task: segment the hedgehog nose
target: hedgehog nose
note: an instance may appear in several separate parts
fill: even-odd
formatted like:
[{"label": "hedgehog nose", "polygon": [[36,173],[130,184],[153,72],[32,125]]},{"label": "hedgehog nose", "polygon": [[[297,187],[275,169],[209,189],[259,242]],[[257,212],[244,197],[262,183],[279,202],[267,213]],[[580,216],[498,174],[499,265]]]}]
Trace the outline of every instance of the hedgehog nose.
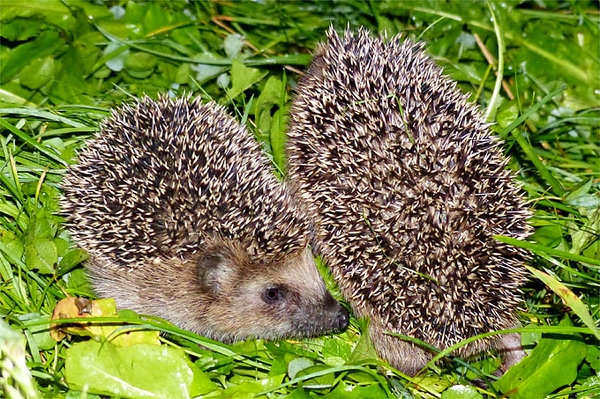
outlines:
[{"label": "hedgehog nose", "polygon": [[348,326],[349,322],[349,314],[348,310],[344,307],[340,305],[341,308],[336,317],[336,319],[334,325],[335,330],[340,331],[341,331],[345,330]]}]

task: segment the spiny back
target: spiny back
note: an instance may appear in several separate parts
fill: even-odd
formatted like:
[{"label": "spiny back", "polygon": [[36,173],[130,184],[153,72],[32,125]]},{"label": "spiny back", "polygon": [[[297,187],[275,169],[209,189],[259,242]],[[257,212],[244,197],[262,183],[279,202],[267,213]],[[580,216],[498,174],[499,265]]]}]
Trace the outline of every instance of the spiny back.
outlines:
[{"label": "spiny back", "polygon": [[332,270],[346,297],[360,316],[369,315],[383,329],[415,336],[441,347],[447,347],[467,337],[486,331],[512,327],[515,322],[515,309],[521,302],[518,288],[526,274],[521,265],[528,258],[525,251],[500,243],[492,237],[497,234],[525,239],[529,231],[526,221],[529,214],[511,173],[505,170],[506,160],[479,112],[422,50],[422,46],[399,38],[371,37],[367,31],[347,32],[341,38],[332,29],[298,88],[292,108],[288,147],[290,180],[315,216],[317,228],[316,242]]},{"label": "spiny back", "polygon": [[183,97],[175,100],[164,97],[154,100],[147,97],[113,112],[111,117],[103,123],[100,133],[80,154],[79,164],[71,167],[65,178],[63,209],[69,221],[73,237],[84,248],[96,256],[105,258],[120,268],[139,268],[147,259],[181,257],[196,250],[208,238],[232,239],[240,242],[250,256],[267,261],[306,246],[309,222],[282,184],[277,181],[265,156],[254,138],[219,106],[213,103],[202,104],[200,98]]}]

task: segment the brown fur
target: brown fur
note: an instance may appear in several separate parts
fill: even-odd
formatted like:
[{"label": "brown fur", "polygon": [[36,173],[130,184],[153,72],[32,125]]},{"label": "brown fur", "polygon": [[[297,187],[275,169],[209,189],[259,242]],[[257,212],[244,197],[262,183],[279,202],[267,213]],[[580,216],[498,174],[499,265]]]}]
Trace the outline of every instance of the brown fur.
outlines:
[{"label": "brown fur", "polygon": [[[96,291],[100,296],[117,298],[120,307],[132,309],[144,314],[152,314],[169,320],[183,328],[223,342],[230,342],[250,337],[272,338],[314,336],[345,327],[342,322],[336,326],[336,320],[344,312],[340,306],[329,294],[315,266],[312,254],[308,249],[298,251],[272,263],[253,262],[236,242],[216,240],[206,244],[205,249],[188,260],[174,259],[148,259],[148,267],[120,272],[91,260],[88,269]],[[266,303],[260,296],[269,287],[285,287],[286,292],[285,299],[276,304]]]}]

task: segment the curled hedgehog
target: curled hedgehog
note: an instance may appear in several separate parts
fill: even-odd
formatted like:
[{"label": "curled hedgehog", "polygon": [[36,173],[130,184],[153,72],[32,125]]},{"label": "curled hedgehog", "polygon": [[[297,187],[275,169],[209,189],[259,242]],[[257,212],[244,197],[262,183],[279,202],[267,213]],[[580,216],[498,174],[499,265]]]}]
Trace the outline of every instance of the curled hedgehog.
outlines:
[{"label": "curled hedgehog", "polygon": [[330,295],[316,267],[309,246],[310,219],[284,185],[278,182],[258,144],[251,134],[215,103],[202,104],[200,99],[181,98],[174,100],[164,97],[154,100],[147,97],[115,111],[103,124],[100,132],[79,155],[79,163],[69,168],[64,179],[63,211],[75,242],[90,254],[86,268],[97,295],[115,298],[118,306],[165,318],[186,329],[226,342],[253,337],[272,339],[312,336],[343,329],[348,325],[348,312]]},{"label": "curled hedgehog", "polygon": [[[398,333],[415,337],[443,350],[464,339],[478,334],[517,326],[516,308],[522,303],[519,287],[527,277],[523,265],[528,259],[528,252],[494,240],[494,234],[523,239],[531,232],[527,222],[529,213],[511,172],[505,169],[507,161],[479,111],[418,45],[398,38],[373,37],[363,28],[356,33],[347,30],[341,38],[332,28],[297,88],[291,111],[288,145],[288,178],[316,221],[315,246],[327,262],[342,292],[357,316],[370,318],[369,332],[378,353],[395,367],[413,375],[433,357],[431,352],[386,333]],[[477,341],[462,348],[457,354],[468,357],[495,347],[505,356],[505,367],[517,362],[522,355],[518,336],[510,334]]]}]

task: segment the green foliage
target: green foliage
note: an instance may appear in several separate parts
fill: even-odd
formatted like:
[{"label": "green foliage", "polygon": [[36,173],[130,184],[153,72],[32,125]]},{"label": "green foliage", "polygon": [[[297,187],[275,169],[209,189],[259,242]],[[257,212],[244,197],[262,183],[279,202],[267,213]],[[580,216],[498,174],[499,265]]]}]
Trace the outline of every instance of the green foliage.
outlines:
[{"label": "green foliage", "polygon": [[[567,386],[573,383],[577,376],[577,368],[586,355],[586,346],[579,336],[570,334],[563,336],[557,335],[545,337],[540,339],[531,354],[509,370],[496,384],[501,391],[510,397],[523,397],[544,396],[563,386]],[[569,319],[565,318],[559,325],[564,326],[571,326]]]},{"label": "green foliage", "polygon": [[[65,366],[65,378],[71,388],[77,390],[86,389],[97,394],[127,397],[146,397],[185,398],[212,391],[217,387],[200,370],[188,364],[188,360],[181,348],[143,344],[127,347],[118,347],[108,342],[102,343],[91,340],[74,344],[67,352]],[[196,392],[191,391],[194,381],[198,386]]]},{"label": "green foliage", "polygon": [[[600,15],[595,1],[482,2],[478,1],[262,1],[87,2],[66,0],[0,1],[0,277],[0,313],[7,323],[0,323],[1,386],[6,397],[35,397],[34,388],[46,397],[144,396],[140,390],[162,397],[210,396],[215,397],[289,396],[372,397],[542,397],[546,395],[591,397],[599,391],[600,352],[598,348],[600,237]],[[202,338],[162,322],[121,312],[116,321],[167,334],[161,343],[126,346],[74,337],[57,343],[49,337],[49,319],[57,302],[66,296],[92,296],[81,265],[87,255],[73,246],[59,213],[61,175],[110,109],[134,96],[191,92],[222,104],[254,133],[272,159],[275,173],[285,175],[285,130],[293,88],[330,23],[338,29],[360,26],[427,42],[427,49],[472,100],[488,110],[496,133],[505,140],[506,151],[532,206],[534,233],[526,243],[498,236],[500,240],[529,249],[534,255],[531,279],[524,289],[526,305],[521,314],[523,342],[530,356],[499,379],[492,374],[499,362],[496,355],[467,361],[456,359],[433,365],[411,379],[377,359],[365,332],[366,321],[353,319],[351,329],[340,335],[300,341],[265,342],[260,340],[226,345]]]}]

